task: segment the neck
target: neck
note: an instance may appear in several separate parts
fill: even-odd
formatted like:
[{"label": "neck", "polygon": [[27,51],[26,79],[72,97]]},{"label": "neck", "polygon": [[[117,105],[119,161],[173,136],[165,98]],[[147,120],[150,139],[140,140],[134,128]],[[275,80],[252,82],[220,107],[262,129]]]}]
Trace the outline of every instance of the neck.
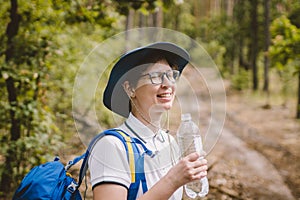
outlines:
[{"label": "neck", "polygon": [[140,111],[133,110],[132,113],[136,118],[140,120],[143,124],[149,128],[155,133],[161,128],[161,123],[160,125],[162,114],[163,113],[155,113],[149,114],[151,113],[144,114]]}]

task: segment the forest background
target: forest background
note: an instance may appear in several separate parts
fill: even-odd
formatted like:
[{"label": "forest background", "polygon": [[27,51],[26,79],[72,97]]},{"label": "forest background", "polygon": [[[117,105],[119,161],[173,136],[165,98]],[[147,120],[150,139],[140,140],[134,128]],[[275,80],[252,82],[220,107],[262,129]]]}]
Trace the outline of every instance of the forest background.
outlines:
[{"label": "forest background", "polygon": [[[84,59],[93,48],[102,41],[120,32],[139,27],[161,27],[181,32],[192,38],[203,46],[218,66],[223,78],[230,83],[230,88],[242,94],[246,91],[263,99],[265,108],[270,108],[275,101],[279,101],[286,107],[290,102],[294,103],[291,107],[295,121],[300,118],[300,4],[298,0],[157,0],[136,0],[132,1],[118,0],[79,0],[73,1],[51,0],[37,0],[33,1],[17,0],[1,1],[0,20],[0,43],[0,119],[0,197],[9,198],[24,176],[33,166],[53,159],[53,155],[59,155],[74,135],[76,131],[72,114],[72,90],[76,73]],[[112,121],[105,113],[109,111],[103,109],[99,122],[110,128]]]}]

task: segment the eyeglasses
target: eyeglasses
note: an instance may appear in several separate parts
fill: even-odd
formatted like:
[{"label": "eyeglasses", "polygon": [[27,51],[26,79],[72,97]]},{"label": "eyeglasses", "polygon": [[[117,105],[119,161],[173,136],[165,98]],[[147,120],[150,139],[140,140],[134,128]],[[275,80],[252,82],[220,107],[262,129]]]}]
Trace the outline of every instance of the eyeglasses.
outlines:
[{"label": "eyeglasses", "polygon": [[180,73],[178,70],[169,70],[165,72],[153,72],[142,75],[143,76],[149,76],[150,79],[152,84],[162,84],[164,80],[164,76],[165,74],[169,81],[171,81],[173,83],[174,83],[179,79]]}]

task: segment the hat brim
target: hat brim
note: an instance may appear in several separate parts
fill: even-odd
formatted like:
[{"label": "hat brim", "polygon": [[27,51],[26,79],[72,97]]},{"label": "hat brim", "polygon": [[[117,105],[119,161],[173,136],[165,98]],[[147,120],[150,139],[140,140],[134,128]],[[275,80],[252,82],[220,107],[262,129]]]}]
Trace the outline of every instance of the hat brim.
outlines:
[{"label": "hat brim", "polygon": [[190,57],[187,51],[180,47],[172,43],[166,42],[157,42],[144,47],[138,48],[131,51],[121,56],[117,63],[113,66],[107,85],[104,91],[103,98],[103,102],[106,107],[110,110],[124,117],[129,117],[129,98],[123,88],[122,84],[124,84],[119,80],[129,71],[136,67],[137,63],[141,60],[149,56],[153,55],[153,53],[159,53],[165,57],[178,67],[180,74],[184,68],[190,60]]}]

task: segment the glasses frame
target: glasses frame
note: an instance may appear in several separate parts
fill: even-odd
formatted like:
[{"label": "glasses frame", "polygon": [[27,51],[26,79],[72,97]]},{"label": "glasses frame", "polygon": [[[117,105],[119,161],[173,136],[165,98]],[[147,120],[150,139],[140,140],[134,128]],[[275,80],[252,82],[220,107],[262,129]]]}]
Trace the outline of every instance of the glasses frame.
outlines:
[{"label": "glasses frame", "polygon": [[[180,76],[180,72],[177,70],[167,70],[169,71],[161,72],[152,72],[145,74],[141,75],[141,77],[145,76],[149,76],[149,80],[150,79],[152,84],[155,85],[162,84],[164,80],[165,75],[166,76],[168,80],[172,83],[174,83],[178,80]],[[154,81],[154,78],[158,78],[156,77],[160,77],[160,82]],[[172,76],[174,77],[170,77],[170,72],[172,72]]]}]

